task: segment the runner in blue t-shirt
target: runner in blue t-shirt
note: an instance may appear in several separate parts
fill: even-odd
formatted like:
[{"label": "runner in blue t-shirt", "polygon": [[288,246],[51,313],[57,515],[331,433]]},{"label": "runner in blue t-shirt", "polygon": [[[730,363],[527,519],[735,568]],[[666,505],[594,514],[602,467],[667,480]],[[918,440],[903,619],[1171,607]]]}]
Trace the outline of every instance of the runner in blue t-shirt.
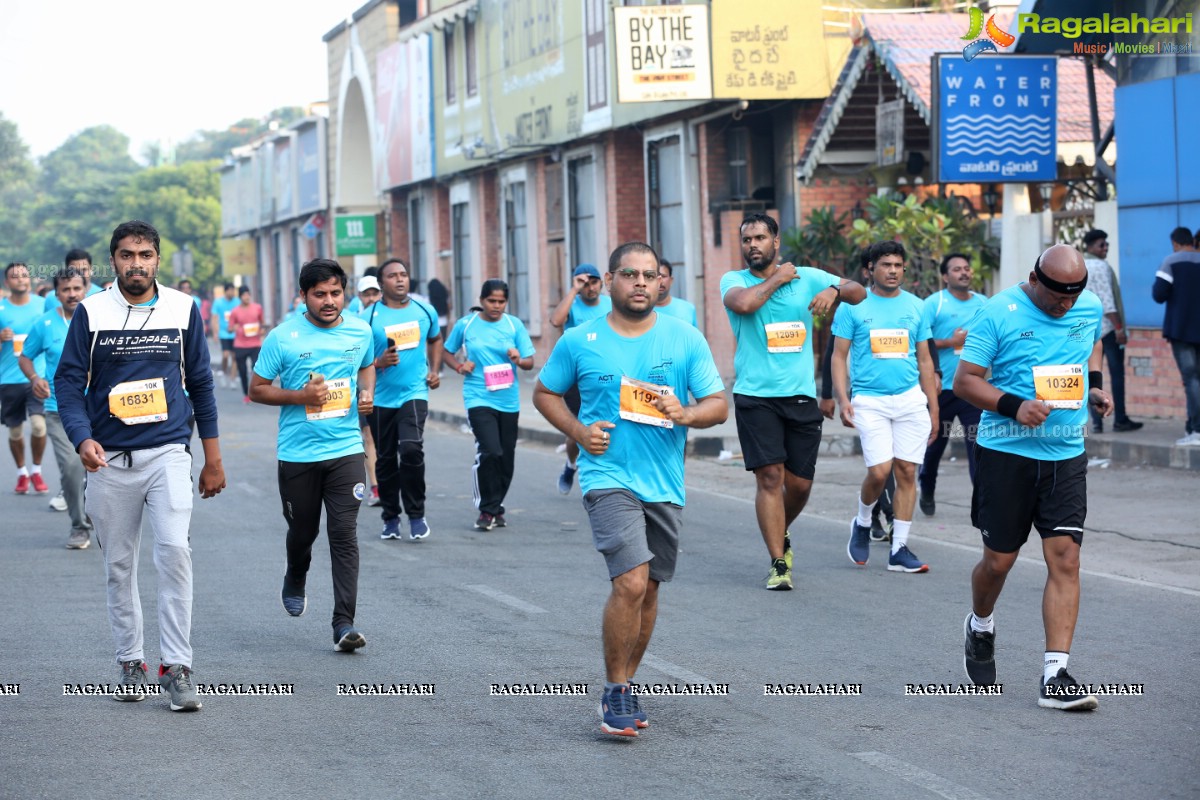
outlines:
[{"label": "runner in blue t-shirt", "polygon": [[363,444],[357,417],[372,411],[375,380],[371,329],[359,318],[342,314],[347,277],[337,261],[316,259],[303,265],[298,281],[306,303],[306,313],[287,320],[268,334],[255,365],[249,397],[255,402],[281,407],[277,448],[279,489],[288,526],[286,543],[287,565],[280,597],[286,611],[294,617],[304,613],[307,603],[305,588],[314,543],[318,535],[322,505],[326,510],[334,592],[333,635],[336,649],[346,653],[366,645],[365,637],[354,627],[359,565],[356,518],[365,493]]},{"label": "runner in blue t-shirt", "polygon": [[[574,269],[570,288],[551,314],[550,323],[565,332],[586,322],[605,315],[611,310],[611,299],[602,293],[603,283],[598,269],[593,264],[581,264]],[[574,481],[579,453],[578,443],[568,437],[566,441],[566,462],[557,482],[558,491],[564,495],[569,494]],[[564,397],[573,414],[578,414],[580,406],[579,391],[573,387]]]},{"label": "runner in blue t-shirt", "polygon": [[391,259],[380,265],[378,277],[383,297],[364,310],[362,317],[372,329],[377,374],[374,411],[370,418],[371,430],[378,452],[376,466],[383,523],[381,539],[400,539],[399,524],[402,508],[409,518],[409,537],[414,541],[426,538],[430,532],[425,513],[426,488],[423,444],[429,390],[439,388],[442,342],[436,312],[430,305],[410,296],[408,266],[400,259]]},{"label": "runner in blue t-shirt", "polygon": [[480,513],[473,527],[486,531],[506,526],[503,503],[514,475],[520,401],[516,369],[532,370],[535,350],[527,330],[521,320],[505,313],[509,291],[508,283],[498,279],[488,279],[482,286],[480,297],[481,311],[469,314],[457,322],[444,343],[443,357],[446,363],[463,377],[463,397],[471,428],[476,440],[476,458],[473,470],[474,504]]},{"label": "runner in blue t-shirt", "polygon": [[956,417],[963,426],[969,474],[973,485],[976,477],[975,440],[981,411],[955,395],[952,386],[959,359],[971,320],[983,305],[986,298],[970,289],[973,274],[969,256],[953,252],[943,258],[940,268],[944,289],[924,300],[924,321],[930,327],[933,339],[930,345],[936,349],[941,378],[938,402],[940,423],[933,441],[926,450],[924,461],[919,471],[919,505],[924,515],[931,516],[936,512],[935,492],[939,463],[948,443],[953,421]]},{"label": "runner in blue t-shirt", "polygon": [[[22,373],[29,379],[33,396],[43,402],[48,436],[54,451],[62,485],[62,498],[70,517],[71,528],[66,547],[70,549],[88,548],[93,527],[84,507],[85,469],[62,425],[54,392],[54,380],[73,314],[85,295],[84,280],[77,270],[67,267],[58,271],[52,279],[59,306],[47,312],[35,322],[26,339],[18,362]],[[44,361],[44,367],[39,370],[36,365]]]},{"label": "runner in blue t-shirt", "polygon": [[229,315],[239,305],[234,284],[226,282],[223,286],[223,294],[214,298],[212,305],[212,317],[218,323],[213,328],[216,339],[221,349],[221,367],[219,375],[223,377],[224,388],[236,388],[238,383],[236,360],[234,356],[234,345],[235,333],[229,325]]},{"label": "runner in blue t-shirt", "polygon": [[924,319],[924,309],[921,300],[900,288],[904,280],[906,251],[900,242],[884,241],[871,246],[867,254],[872,286],[863,304],[838,308],[832,328],[835,339],[832,369],[835,394],[840,406],[843,425],[858,429],[867,473],[859,492],[857,516],[851,520],[847,552],[852,561],[861,566],[868,563],[872,512],[891,473],[895,473],[894,516],[887,570],[918,574],[929,570],[907,546],[916,500],[915,475],[938,419],[937,380],[929,347],[930,330]]},{"label": "runner in blue t-shirt", "polygon": [[[74,248],[68,251],[64,259],[64,267],[76,270],[83,278],[86,289],[86,296],[90,296],[104,290],[100,286],[92,282],[91,278],[93,270],[92,256],[88,251],[78,248]],[[45,298],[45,311],[48,312],[60,306],[60,301],[57,297],[56,292],[52,291]]]},{"label": "runner in blue t-shirt", "polygon": [[[539,376],[534,395],[535,407],[556,427],[586,450],[580,457],[580,484],[596,547],[605,557],[612,586],[603,621],[606,682],[601,704],[602,730],[611,735],[634,736],[649,723],[630,684],[648,643],[655,623],[659,583],[672,579],[676,561],[684,495],[684,450],[688,428],[707,428],[725,421],[728,411],[722,383],[706,341],[697,329],[655,312],[658,287],[658,257],[649,245],[632,241],[617,248],[610,258],[607,277],[613,305],[611,313],[570,331],[560,339]],[[569,410],[562,395],[572,386],[579,386],[582,405],[578,416]],[[687,404],[689,393],[697,402]]]},{"label": "runner in blue t-shirt", "polygon": [[977,441],[978,480],[972,498],[972,521],[983,537],[983,557],[972,573],[972,608],[964,622],[964,665],[969,679],[978,686],[996,683],[993,612],[1008,574],[1033,526],[1039,531],[1048,574],[1042,602],[1046,649],[1038,706],[1070,710],[1096,709],[1098,703],[1066,670],[1080,603],[1079,559],[1085,521],[1087,457],[1084,446],[1089,406],[1106,417],[1113,413],[1113,399],[1102,389],[1101,304],[1095,293],[1084,291],[1089,275],[1079,252],[1061,243],[1042,252],[1026,282],[991,297],[971,323],[953,386],[956,394],[984,411]]},{"label": "runner in blue t-shirt", "polygon": [[736,341],[734,399],[735,415],[745,468],[755,474],[757,522],[772,562],[765,588],[772,590],[791,590],[793,556],[788,528],[803,510],[811,490],[823,419],[816,397],[813,349],[808,341],[814,317],[829,314],[839,299],[854,305],[865,299],[865,288],[818,269],[775,263],[779,246],[778,223],[766,214],[749,214],[739,226],[742,257],[748,269],[728,272],[721,279],[720,290]]},{"label": "runner in blue t-shirt", "polygon": [[669,261],[660,260],[659,268],[660,282],[659,294],[655,309],[657,313],[674,317],[682,320],[693,326],[698,328],[697,314],[695,305],[684,299],[672,296],[671,289],[673,282],[673,268]]},{"label": "runner in blue t-shirt", "polygon": [[[31,384],[21,371],[18,361],[28,335],[34,324],[45,312],[45,299],[31,292],[31,277],[27,265],[21,262],[7,264],[4,275],[10,297],[0,300],[0,423],[9,429],[9,444],[17,469],[16,494],[27,494],[31,486],[35,494],[46,494],[49,490],[40,471],[47,438],[43,402],[33,394]],[[31,468],[26,469],[23,429],[26,418],[30,421],[31,445]],[[44,371],[44,359],[38,357],[36,364],[39,374]]]}]

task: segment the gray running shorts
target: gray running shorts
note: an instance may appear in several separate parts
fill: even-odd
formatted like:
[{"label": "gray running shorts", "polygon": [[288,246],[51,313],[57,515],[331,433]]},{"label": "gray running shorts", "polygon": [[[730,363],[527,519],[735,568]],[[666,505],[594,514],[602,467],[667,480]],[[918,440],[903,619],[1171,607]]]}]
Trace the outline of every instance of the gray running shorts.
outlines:
[{"label": "gray running shorts", "polygon": [[659,582],[669,581],[673,576],[677,559],[679,532],[681,527],[682,507],[668,502],[643,502],[627,489],[590,490],[583,496],[583,505],[588,513],[596,549],[604,555],[611,580],[649,561],[649,578]]}]

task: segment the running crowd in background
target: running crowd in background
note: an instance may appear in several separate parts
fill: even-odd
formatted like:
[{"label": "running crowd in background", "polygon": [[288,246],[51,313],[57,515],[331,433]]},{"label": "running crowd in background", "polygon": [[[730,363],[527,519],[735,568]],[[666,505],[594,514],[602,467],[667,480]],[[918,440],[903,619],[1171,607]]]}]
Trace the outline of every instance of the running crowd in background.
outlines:
[{"label": "running crowd in background", "polygon": [[[507,527],[505,499],[514,479],[521,398],[518,375],[534,369],[535,346],[522,320],[508,312],[509,285],[495,278],[481,284],[478,303],[452,319],[449,291],[435,278],[421,295],[403,259],[389,259],[352,280],[335,260],[315,259],[302,266],[295,305],[273,329],[249,286],[224,283],[206,301],[185,278],[173,289],[158,282],[159,234],[152,226],[132,220],[113,231],[109,259],[117,281],[104,290],[93,281],[91,254],[72,249],[38,292],[27,264],[8,264],[0,304],[0,420],[8,429],[18,495],[49,495],[41,467],[49,439],[63,484],[49,506],[69,514],[68,548],[80,550],[103,538],[110,621],[125,700],[141,700],[147,680],[136,559],[143,513],[153,528],[159,595],[160,681],[175,711],[201,708],[191,677],[190,443],[198,430],[205,458],[198,491],[206,499],[224,489],[215,388],[241,389],[243,403],[278,406],[278,487],[287,530],[280,602],[292,617],[308,610],[307,579],[323,507],[331,556],[333,646],[348,653],[368,644],[355,622],[359,570],[358,515],[362,504],[380,508],[381,539],[422,541],[434,531],[427,515],[424,450],[430,391],[438,390],[445,366],[459,374],[475,455],[471,471],[476,531]],[[1046,655],[1038,704],[1072,710],[1097,707],[1066,670],[1079,602],[1078,556],[1086,513],[1086,436],[1112,415],[1116,433],[1141,429],[1124,411],[1124,352],[1127,336],[1120,283],[1108,262],[1105,231],[1088,232],[1083,253],[1061,244],[1044,251],[1025,281],[990,298],[981,295],[972,253],[948,253],[939,264],[942,289],[923,299],[909,292],[908,253],[901,242],[881,241],[862,252],[855,280],[779,261],[779,225],[767,214],[750,214],[738,226],[744,268],[724,274],[719,291],[735,340],[732,405],[745,468],[754,475],[756,520],[767,554],[766,590],[794,588],[795,524],[811,493],[825,419],[857,430],[866,472],[856,498],[848,498],[850,561],[867,568],[872,541],[889,543],[887,571],[918,575],[931,569],[908,545],[915,509],[936,515],[938,470],[956,421],[963,431],[972,487],[971,520],[982,532],[982,557],[971,577],[972,607],[964,623],[964,669],[975,685],[996,683],[994,608],[1017,553],[1036,528],[1049,572],[1044,598]],[[555,488],[568,496],[576,483],[612,585],[601,627],[606,677],[600,712],[605,733],[634,737],[650,722],[630,684],[654,629],[660,585],[674,576],[684,504],[686,430],[722,424],[732,410],[693,305],[673,294],[673,268],[647,244],[629,241],[612,251],[605,269],[580,263],[549,321],[562,332],[535,380],[534,407],[565,436],[566,459]],[[1200,441],[1200,256],[1195,235],[1178,227],[1151,289],[1185,387],[1187,416],[1181,447]],[[821,318],[829,329],[818,396],[814,347]],[[1108,362],[1111,386],[1104,388],[1101,362]],[[221,361],[209,364],[210,339]]]}]

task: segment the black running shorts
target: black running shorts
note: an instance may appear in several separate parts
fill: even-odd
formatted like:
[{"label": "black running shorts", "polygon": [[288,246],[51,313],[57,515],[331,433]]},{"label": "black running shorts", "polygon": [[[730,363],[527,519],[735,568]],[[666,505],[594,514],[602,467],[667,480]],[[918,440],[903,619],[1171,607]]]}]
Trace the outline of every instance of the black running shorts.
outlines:
[{"label": "black running shorts", "polygon": [[736,422],[745,468],[750,471],[766,466],[783,463],[788,472],[811,481],[815,474],[815,465],[821,441],[821,432],[824,419],[816,400],[806,396],[776,397],[759,397],[735,394],[734,399]]},{"label": "black running shorts", "polygon": [[1027,541],[1031,527],[1035,527],[1043,539],[1058,536],[1070,536],[1077,544],[1081,544],[1087,507],[1086,481],[1087,459],[1086,453],[1060,461],[1040,460],[990,449],[976,444],[976,480],[972,497],[971,521],[980,531],[986,548],[1002,553],[1017,552]]}]

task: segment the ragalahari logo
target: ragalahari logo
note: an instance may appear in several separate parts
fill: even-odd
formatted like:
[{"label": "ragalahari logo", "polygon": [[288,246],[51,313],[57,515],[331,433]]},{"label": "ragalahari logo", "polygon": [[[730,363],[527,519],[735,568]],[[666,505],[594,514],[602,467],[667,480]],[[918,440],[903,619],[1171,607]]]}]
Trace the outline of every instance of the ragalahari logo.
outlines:
[{"label": "ragalahari logo", "polygon": [[[971,42],[963,50],[963,57],[965,61],[971,61],[978,55],[987,51],[998,52],[998,47],[1007,47],[1015,43],[1015,37],[1002,29],[996,22],[994,14],[989,16],[985,26],[983,12],[977,7],[971,7],[969,14],[969,28],[962,40]],[[981,34],[986,34],[986,38],[980,38]]]}]

